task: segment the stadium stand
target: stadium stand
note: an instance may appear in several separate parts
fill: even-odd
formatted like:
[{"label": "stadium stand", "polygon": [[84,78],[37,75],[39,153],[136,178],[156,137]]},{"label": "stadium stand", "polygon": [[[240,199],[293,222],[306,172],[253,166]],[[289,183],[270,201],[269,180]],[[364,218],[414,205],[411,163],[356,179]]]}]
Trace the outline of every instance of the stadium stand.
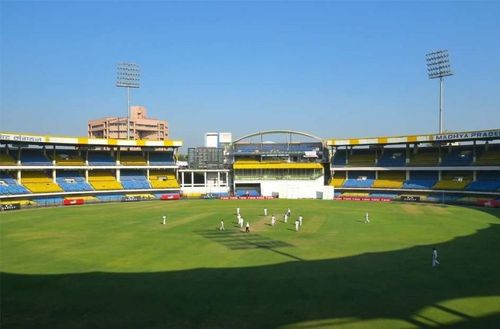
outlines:
[{"label": "stadium stand", "polygon": [[416,150],[417,153],[414,153],[410,156],[410,160],[409,165],[412,166],[437,166],[439,159],[439,150],[436,148],[418,148],[413,150],[413,153]]},{"label": "stadium stand", "polygon": [[67,192],[84,191],[92,191],[93,189],[85,180],[85,179],[79,172],[75,171],[58,171],[56,175],[57,175],[56,180],[58,184],[63,190]]},{"label": "stadium stand", "polygon": [[382,154],[379,158],[377,162],[377,166],[382,167],[390,167],[405,166],[406,164],[406,149],[398,148],[399,149],[394,149],[384,148]]},{"label": "stadium stand", "polygon": [[175,175],[176,174],[172,171],[166,170],[151,170],[150,173],[149,178],[151,185],[151,187],[156,189],[161,188],[178,188],[180,187]]},{"label": "stadium stand", "polygon": [[334,167],[335,166],[345,166],[346,164],[346,157],[347,151],[344,149],[339,149],[335,152],[332,163]]},{"label": "stadium stand", "polygon": [[466,190],[473,191],[489,191],[494,192],[500,190],[500,172],[494,172],[482,171],[484,172],[479,171],[477,174],[477,180],[472,182],[468,185],[467,184]]},{"label": "stadium stand", "polygon": [[33,193],[40,193],[59,192],[64,191],[56,184],[52,180],[44,171],[23,171],[21,174],[22,179],[22,183],[27,189]]},{"label": "stadium stand", "polygon": [[150,152],[149,155],[149,161],[150,165],[163,165],[168,166],[175,165],[175,161],[174,157],[173,152]]},{"label": "stadium stand", "polygon": [[121,183],[124,189],[149,189],[151,188],[150,184],[147,179],[146,175],[142,171],[134,170],[121,170],[120,177]]},{"label": "stadium stand", "polygon": [[89,151],[88,154],[88,161],[89,165],[96,166],[111,166],[115,165],[115,159],[111,156],[112,155],[108,152]]},{"label": "stadium stand", "polygon": [[443,172],[441,181],[439,181],[434,185],[434,189],[457,190],[463,190],[472,180],[472,174],[469,172]]},{"label": "stadium stand", "polygon": [[374,151],[366,149],[361,149],[359,150],[352,150],[352,153],[347,155],[347,165],[351,167],[355,166],[362,167],[367,167],[374,166],[375,164],[375,159],[376,159]]},{"label": "stadium stand", "polygon": [[61,166],[81,166],[85,165],[85,162],[83,158],[79,155],[77,151],[73,150],[57,150],[54,159],[56,161],[56,165]]},{"label": "stadium stand", "polygon": [[136,152],[121,152],[120,155],[120,163],[121,165],[130,166],[143,166],[147,164],[145,159],[142,155],[142,153]]},{"label": "stadium stand", "polygon": [[89,172],[89,182],[95,190],[114,190],[123,189],[123,186],[116,180],[114,175],[111,171],[101,170],[93,170]]},{"label": "stadium stand", "polygon": [[473,154],[472,149],[461,147],[452,147],[449,151],[445,151],[440,165],[443,166],[467,166],[471,164],[473,160]]},{"label": "stadium stand", "polygon": [[431,189],[436,183],[438,179],[438,171],[410,171],[410,179],[404,182],[402,188],[405,189]]},{"label": "stadium stand", "polygon": [[396,193],[370,193],[369,196],[375,198],[387,198],[392,200],[397,198],[398,196],[398,194]]},{"label": "stadium stand", "polygon": [[110,202],[117,201],[121,201],[124,196],[121,194],[105,194],[103,195],[97,195],[96,197],[99,201]]},{"label": "stadium stand", "polygon": [[345,188],[370,188],[372,185],[374,181],[374,172],[362,172],[354,171],[348,173],[348,177],[349,177],[345,182],[343,186]]},{"label": "stadium stand", "polygon": [[457,194],[430,194],[426,199],[426,201],[434,202],[439,203],[456,203],[457,200],[460,199],[461,196]]},{"label": "stadium stand", "polygon": [[42,206],[49,206],[60,205],[63,203],[64,199],[63,197],[45,197],[41,198],[39,197],[35,197],[33,200],[37,205]]},{"label": "stadium stand", "polygon": [[492,166],[499,165],[500,163],[500,150],[497,145],[490,145],[488,151],[485,151],[478,155],[476,161],[473,165],[482,166]]},{"label": "stadium stand", "polygon": [[23,149],[21,152],[21,161],[22,165],[29,166],[51,166],[53,162],[49,160],[44,154],[42,149]]},{"label": "stadium stand", "polygon": [[249,197],[256,197],[260,196],[260,192],[258,190],[252,189],[242,188],[244,189],[239,189],[237,188],[235,192],[236,195],[240,197],[248,196]]},{"label": "stadium stand", "polygon": [[405,179],[405,172],[401,171],[380,171],[378,174],[378,179],[375,180],[373,186],[372,184],[372,188],[401,188]]},{"label": "stadium stand", "polygon": [[344,171],[336,171],[330,182],[330,186],[338,187],[342,187],[346,179],[346,176]]},{"label": "stadium stand", "polygon": [[9,166],[16,165],[17,163],[17,161],[11,155],[4,153],[0,153],[0,166]]},{"label": "stadium stand", "polygon": [[25,194],[30,193],[26,188],[21,185],[17,183],[17,181],[7,174],[2,172],[1,174],[0,172],[0,194],[5,195],[10,195]]},{"label": "stadium stand", "polygon": [[368,192],[345,192],[341,194],[341,196],[346,197],[369,197],[370,193]]}]

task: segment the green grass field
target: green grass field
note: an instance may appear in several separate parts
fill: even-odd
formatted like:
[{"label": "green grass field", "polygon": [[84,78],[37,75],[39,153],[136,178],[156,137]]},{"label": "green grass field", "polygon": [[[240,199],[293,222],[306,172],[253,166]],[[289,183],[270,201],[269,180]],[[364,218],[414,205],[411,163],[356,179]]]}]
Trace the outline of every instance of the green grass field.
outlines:
[{"label": "green grass field", "polygon": [[[221,201],[217,200],[191,200],[174,202],[123,203],[14,211],[0,213],[1,328],[359,328],[500,328],[500,210],[420,204],[351,202],[336,202],[316,200]],[[287,207],[291,208],[293,221],[300,213],[305,217],[301,232],[295,232],[292,222],[282,223],[282,215]],[[243,217],[251,223],[251,233],[245,234],[236,225],[236,207],[240,207]],[[280,219],[275,227],[270,226],[270,218],[262,215],[265,206]],[[438,249],[441,266],[431,268],[431,253],[434,246]],[[226,231],[220,232],[218,227],[221,217],[225,220]],[[368,210],[372,223],[364,224],[364,214]],[[161,216],[168,215],[167,225],[161,225]]]}]

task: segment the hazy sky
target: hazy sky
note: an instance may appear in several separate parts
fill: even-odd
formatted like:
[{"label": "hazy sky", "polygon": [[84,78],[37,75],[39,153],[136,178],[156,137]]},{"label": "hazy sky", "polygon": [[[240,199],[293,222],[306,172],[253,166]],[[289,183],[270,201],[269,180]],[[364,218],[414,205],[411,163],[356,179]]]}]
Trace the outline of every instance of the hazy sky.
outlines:
[{"label": "hazy sky", "polygon": [[438,80],[427,79],[425,53],[448,48],[455,75],[445,80],[445,130],[474,130],[500,127],[500,2],[254,2],[98,2],[1,1],[1,72],[0,131],[77,136],[85,136],[88,119],[126,115],[126,90],[115,87],[117,62],[129,61],[141,64],[141,89],[132,91],[132,104],[147,106],[150,116],[169,120],[171,138],[183,140],[186,146],[201,146],[205,131],[230,131],[234,137],[266,129],[293,129],[324,137],[355,137],[433,133],[438,130]]}]

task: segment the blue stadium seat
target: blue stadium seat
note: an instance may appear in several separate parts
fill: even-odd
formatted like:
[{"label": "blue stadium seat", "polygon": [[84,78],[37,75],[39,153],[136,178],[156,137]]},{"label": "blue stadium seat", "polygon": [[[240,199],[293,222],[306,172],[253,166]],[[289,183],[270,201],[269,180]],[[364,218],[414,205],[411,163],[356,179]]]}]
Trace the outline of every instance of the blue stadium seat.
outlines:
[{"label": "blue stadium seat", "polygon": [[23,186],[17,183],[17,181],[7,174],[0,174],[0,194],[5,195],[6,195],[29,194],[30,192]]},{"label": "blue stadium seat", "polygon": [[39,149],[25,149],[21,150],[21,161],[22,165],[33,166],[48,166],[52,165],[52,161],[51,161],[43,154],[43,150]]},{"label": "blue stadium seat", "polygon": [[104,152],[89,152],[88,155],[88,159],[89,165],[98,166],[102,165],[107,166],[111,166],[115,164],[116,162],[114,158],[112,157],[110,153]]},{"label": "blue stadium seat", "polygon": [[105,194],[101,195],[96,195],[96,198],[101,201],[121,201],[124,196],[125,195],[119,194]]},{"label": "blue stadium seat", "polygon": [[458,149],[459,148],[451,150],[449,153],[445,153],[443,157],[442,158],[441,166],[467,166],[471,164],[473,159],[473,157],[472,150],[468,150],[462,148]]},{"label": "blue stadium seat", "polygon": [[54,205],[60,205],[63,203],[64,199],[63,197],[46,197],[42,198],[34,198],[33,201],[34,201],[39,205],[47,205],[45,206]]},{"label": "blue stadium seat", "polygon": [[243,197],[245,196],[256,197],[260,196],[260,192],[258,190],[252,189],[238,189],[240,190],[236,190],[235,193],[238,196]]},{"label": "blue stadium seat", "polygon": [[81,174],[76,171],[58,171],[57,174],[56,181],[61,188],[66,192],[85,191],[92,191],[93,189],[89,183],[85,182],[85,178]]},{"label": "blue stadium seat", "polygon": [[135,170],[122,170],[120,175],[121,179],[121,183],[125,190],[126,189],[150,189],[151,187],[149,182],[143,172]]},{"label": "blue stadium seat", "polygon": [[406,162],[406,150],[404,149],[385,149],[382,155],[378,160],[377,166],[386,167],[405,166]]},{"label": "blue stadium seat", "polygon": [[381,198],[385,198],[394,199],[399,195],[396,193],[370,193],[370,197]]},{"label": "blue stadium seat", "polygon": [[374,182],[374,179],[368,179],[370,178],[364,179],[351,179],[351,178],[346,180],[343,186],[345,188],[368,188],[372,186]]},{"label": "blue stadium seat", "polygon": [[494,192],[500,190],[500,180],[479,180],[477,181],[471,182],[466,188],[466,190],[473,191],[483,191]]},{"label": "blue stadium seat", "polygon": [[402,188],[405,189],[430,189],[437,183],[438,179],[438,171],[411,171],[410,174],[410,179],[404,182]]},{"label": "blue stadium seat", "polygon": [[346,164],[346,151],[344,150],[338,150],[335,154],[332,163],[335,166],[345,166]]},{"label": "blue stadium seat", "polygon": [[168,166],[175,165],[175,162],[174,157],[172,152],[153,152],[149,153],[149,159],[150,165],[164,165]]}]

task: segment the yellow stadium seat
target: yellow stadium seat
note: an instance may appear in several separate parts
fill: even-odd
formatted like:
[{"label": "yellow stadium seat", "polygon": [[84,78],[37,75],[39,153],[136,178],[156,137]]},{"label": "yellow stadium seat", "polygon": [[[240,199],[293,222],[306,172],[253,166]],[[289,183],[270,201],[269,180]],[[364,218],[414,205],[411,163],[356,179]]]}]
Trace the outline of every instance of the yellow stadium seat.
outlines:
[{"label": "yellow stadium seat", "polygon": [[104,171],[89,171],[89,182],[95,190],[116,190],[123,189],[122,185],[116,180],[112,172],[102,170]]},{"label": "yellow stadium seat", "polygon": [[121,153],[120,156],[120,164],[123,165],[137,166],[138,165],[146,165],[147,163],[145,159],[146,158],[143,158],[141,154],[127,153]]},{"label": "yellow stadium seat", "polygon": [[412,154],[410,158],[410,165],[417,166],[435,166],[438,164],[439,156],[439,152],[436,148],[431,150],[424,150],[418,151],[420,152],[416,154]]},{"label": "yellow stadium seat", "polygon": [[173,171],[161,170],[151,170],[150,173],[149,178],[152,188],[179,188],[180,186],[178,181],[177,180]]},{"label": "yellow stadium seat", "polygon": [[11,156],[7,154],[0,154],[0,165],[5,166],[12,165],[16,165],[17,163],[17,161]]},{"label": "yellow stadium seat", "polygon": [[345,178],[332,178],[330,182],[330,186],[338,187],[342,187],[345,181]]},{"label": "yellow stadium seat", "polygon": [[351,154],[353,155],[348,155],[347,160],[348,161],[347,166],[374,166],[375,160],[375,155],[373,154]]},{"label": "yellow stadium seat", "polygon": [[63,190],[55,183],[53,181],[45,172],[41,171],[23,171],[21,174],[22,180],[22,184],[29,190],[34,193],[62,192]]},{"label": "yellow stadium seat", "polygon": [[474,164],[475,165],[498,165],[500,162],[500,150],[491,150],[489,151],[484,153],[479,156]]},{"label": "yellow stadium seat", "polygon": [[403,184],[403,181],[397,180],[378,179],[376,180],[375,180],[372,186],[372,188],[401,188]]}]

